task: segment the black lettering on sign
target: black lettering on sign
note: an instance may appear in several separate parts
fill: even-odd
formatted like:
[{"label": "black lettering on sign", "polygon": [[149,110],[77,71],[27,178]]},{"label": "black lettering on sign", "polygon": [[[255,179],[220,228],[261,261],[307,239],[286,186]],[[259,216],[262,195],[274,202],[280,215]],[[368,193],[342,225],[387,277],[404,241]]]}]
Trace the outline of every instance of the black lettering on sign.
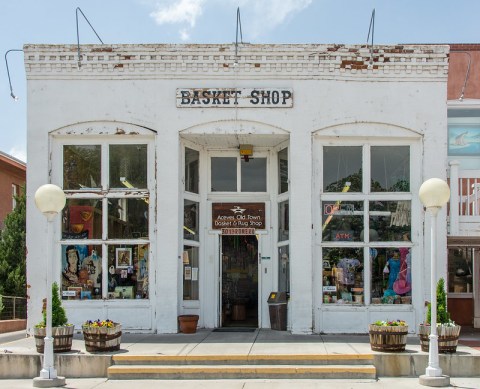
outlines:
[{"label": "black lettering on sign", "polygon": [[250,101],[252,104],[257,105],[259,103],[259,99],[258,95],[261,93],[257,90],[253,90],[251,93],[251,95],[252,99]]},{"label": "black lettering on sign", "polygon": [[185,105],[190,103],[190,97],[189,99],[190,93],[189,91],[183,91],[182,89],[181,93],[182,97],[181,102],[181,104]]},{"label": "black lettering on sign", "polygon": [[292,97],[292,93],[290,91],[286,90],[282,90],[282,104],[284,105],[286,104],[286,100],[290,99]]}]

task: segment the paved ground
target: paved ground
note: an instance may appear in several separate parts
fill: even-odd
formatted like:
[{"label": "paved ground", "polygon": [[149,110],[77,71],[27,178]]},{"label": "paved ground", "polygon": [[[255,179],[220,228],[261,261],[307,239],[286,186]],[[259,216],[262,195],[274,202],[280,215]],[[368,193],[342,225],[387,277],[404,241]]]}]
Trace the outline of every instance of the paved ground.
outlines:
[{"label": "paved ground", "polygon": [[[368,335],[334,334],[336,335],[293,335],[286,331],[258,330],[251,332],[215,332],[211,330],[202,329],[193,334],[138,334],[122,333],[122,340],[121,351],[141,355],[150,354],[183,355],[189,354],[198,355],[213,355],[230,354],[234,355],[251,354],[349,354],[354,353],[361,354],[372,353]],[[0,334],[0,352],[31,354],[36,354],[35,343],[33,337],[26,337],[24,330],[15,333],[5,334]],[[475,355],[480,355],[480,329],[462,328],[459,344],[457,352]],[[408,335],[406,352],[417,353],[422,352],[417,335]],[[73,340],[72,351],[81,354],[86,353],[82,333],[76,333]]]},{"label": "paved ground", "polygon": [[[382,378],[378,380],[264,380],[203,380],[199,381],[189,380],[174,381],[170,380],[153,380],[119,381],[96,378],[96,379],[67,379],[67,385],[63,388],[74,389],[141,389],[145,388],[184,389],[291,389],[295,388],[308,389],[395,389],[427,388],[419,384],[418,378]],[[480,378],[452,378],[450,387],[462,389],[480,389]],[[32,388],[32,380],[0,380],[0,389],[15,389]]]},{"label": "paved ground", "polygon": [[[155,334],[123,334],[122,339],[122,348],[119,353],[180,355],[253,354],[307,354],[324,353],[328,354],[371,353],[368,335],[294,335],[282,331],[260,330],[249,333],[225,333],[208,330],[200,330],[194,334],[159,335]],[[241,380],[152,380],[120,381],[103,378],[91,378],[85,379],[71,378],[67,377],[66,388],[89,389],[177,388],[182,389],[198,388],[219,389],[261,389],[268,388],[283,389],[300,388],[304,389],[333,388],[369,389],[382,388],[395,389],[426,388],[419,384],[418,378],[396,378],[382,377],[377,380],[364,380],[360,379],[342,380],[298,380],[293,379],[275,380],[271,379]],[[0,352],[7,353],[36,354],[34,338],[25,336],[25,331],[7,334],[0,334]],[[457,350],[458,354],[480,355],[480,330],[462,329],[460,344]],[[467,389],[480,389],[480,370],[478,376],[466,378],[451,377],[451,387]],[[11,389],[32,388],[32,379],[19,379],[17,380],[0,380],[0,388]],[[86,353],[82,335],[76,333],[71,352],[81,354]],[[408,337],[406,352],[421,353],[418,337],[413,335]]]}]

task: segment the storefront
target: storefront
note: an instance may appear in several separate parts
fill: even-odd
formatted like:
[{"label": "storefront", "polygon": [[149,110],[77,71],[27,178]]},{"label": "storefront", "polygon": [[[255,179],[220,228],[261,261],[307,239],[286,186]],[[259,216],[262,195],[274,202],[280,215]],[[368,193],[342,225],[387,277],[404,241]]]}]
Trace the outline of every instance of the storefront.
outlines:
[{"label": "storefront", "polygon": [[[166,333],[177,332],[177,315],[188,313],[198,314],[200,328],[235,327],[270,328],[267,298],[272,290],[288,293],[288,329],[296,333],[344,332],[365,333],[370,321],[402,318],[411,324],[412,332],[424,317],[424,304],[429,292],[429,236],[424,236],[422,207],[417,194],[422,181],[433,176],[446,178],[446,108],[447,46],[378,46],[373,53],[361,46],[317,45],[241,45],[236,52],[234,45],[143,45],[81,46],[82,66],[78,69],[72,46],[28,45],[24,47],[29,93],[28,124],[29,151],[27,241],[28,249],[29,329],[39,320],[44,287],[45,222],[32,203],[33,192],[47,181],[63,187],[68,202],[55,229],[54,278],[59,284],[70,321],[78,326],[87,319],[105,317],[121,322],[127,330]],[[446,224],[439,222],[439,275],[447,275]]]}]

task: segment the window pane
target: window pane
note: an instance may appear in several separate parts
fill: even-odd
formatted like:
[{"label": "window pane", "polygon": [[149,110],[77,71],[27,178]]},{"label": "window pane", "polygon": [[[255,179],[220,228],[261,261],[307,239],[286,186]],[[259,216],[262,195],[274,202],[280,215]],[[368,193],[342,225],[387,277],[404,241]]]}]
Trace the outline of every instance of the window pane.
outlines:
[{"label": "window pane", "polygon": [[186,147],[185,150],[185,191],[195,193],[199,193],[199,152],[195,150]]},{"label": "window pane", "polygon": [[148,238],[148,206],[147,199],[131,198],[126,198],[118,199],[110,198],[108,201],[108,238],[113,239],[128,238],[126,239],[139,238]]},{"label": "window pane", "polygon": [[289,239],[289,204],[288,200],[283,202],[278,203],[278,208],[279,214],[278,213],[279,220],[279,234],[278,241],[284,241]]},{"label": "window pane", "polygon": [[473,293],[473,249],[466,247],[455,247],[453,248],[449,248],[448,253],[448,293]]},{"label": "window pane", "polygon": [[284,291],[288,293],[290,292],[289,285],[289,246],[288,245],[279,247],[279,272],[278,287],[278,291]]},{"label": "window pane", "polygon": [[371,192],[410,192],[410,150],[409,146],[371,146]]},{"label": "window pane", "polygon": [[199,203],[184,199],[184,216],[183,235],[184,239],[199,241],[199,229],[198,231],[199,225]]},{"label": "window pane", "polygon": [[149,263],[148,259],[149,245],[148,244],[140,245],[108,245],[108,299],[148,299],[148,275]]},{"label": "window pane", "polygon": [[243,159],[241,159],[241,192],[266,192],[267,188],[266,179],[266,158],[252,158],[247,162]]},{"label": "window pane", "polygon": [[65,145],[63,148],[63,186],[64,190],[76,190],[84,188],[101,188],[101,147],[98,145]]},{"label": "window pane", "polygon": [[183,300],[199,300],[199,248],[190,246],[184,246],[183,259]]},{"label": "window pane", "polygon": [[364,271],[363,248],[323,248],[323,262],[322,266],[323,270],[323,296],[323,303],[328,304],[334,303],[341,304],[364,304]]},{"label": "window pane", "polygon": [[360,241],[360,234],[363,229],[363,201],[351,201],[340,202],[326,201],[322,202],[322,221],[323,241]]},{"label": "window pane", "polygon": [[323,192],[362,192],[362,146],[347,147],[327,146],[323,148]]},{"label": "window pane", "polygon": [[66,205],[62,211],[62,239],[102,239],[102,201],[99,199],[67,199]]},{"label": "window pane", "polygon": [[237,192],[237,157],[211,157],[211,191],[213,192],[220,191]]},{"label": "window pane", "polygon": [[410,248],[405,247],[385,248],[380,248],[370,248],[370,257],[372,269],[371,296],[371,304],[411,304],[411,255]]},{"label": "window pane", "polygon": [[286,148],[278,152],[278,171],[279,193],[283,193],[288,192],[289,188],[288,187],[288,148]]},{"label": "window pane", "polygon": [[75,300],[79,300],[102,299],[102,245],[61,245],[62,275],[62,285],[61,289],[62,299]]},{"label": "window pane", "polygon": [[109,152],[109,171],[110,175],[109,184],[110,188],[140,188],[144,189],[147,188],[147,145],[143,144],[139,144],[135,145],[110,145]]},{"label": "window pane", "polygon": [[369,206],[370,208],[369,217],[370,229],[375,231],[374,235],[376,239],[372,240],[385,241],[393,241],[410,240],[411,209],[411,205],[410,201],[385,201],[372,201]]}]

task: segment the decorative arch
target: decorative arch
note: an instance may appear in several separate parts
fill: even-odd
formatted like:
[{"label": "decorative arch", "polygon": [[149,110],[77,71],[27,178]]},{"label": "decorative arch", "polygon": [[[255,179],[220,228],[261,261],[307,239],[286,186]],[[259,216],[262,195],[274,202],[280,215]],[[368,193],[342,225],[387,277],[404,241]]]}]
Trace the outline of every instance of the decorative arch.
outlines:
[{"label": "decorative arch", "polygon": [[288,140],[290,135],[289,131],[282,128],[261,122],[254,121],[232,120],[223,120],[221,121],[213,121],[200,124],[189,127],[179,132],[180,137],[202,146],[207,147],[238,147],[239,144],[251,144],[261,147],[271,147],[276,146]]},{"label": "decorative arch", "polygon": [[152,136],[157,134],[157,132],[150,128],[131,123],[115,121],[89,121],[85,122],[81,122],[69,125],[50,131],[50,136],[89,136],[108,135],[147,136]]},{"label": "decorative arch", "polygon": [[350,138],[361,137],[383,138],[386,137],[420,139],[424,134],[420,131],[404,127],[389,123],[377,122],[351,122],[349,123],[343,123],[330,126],[313,131],[312,135],[322,137],[348,137]]}]

